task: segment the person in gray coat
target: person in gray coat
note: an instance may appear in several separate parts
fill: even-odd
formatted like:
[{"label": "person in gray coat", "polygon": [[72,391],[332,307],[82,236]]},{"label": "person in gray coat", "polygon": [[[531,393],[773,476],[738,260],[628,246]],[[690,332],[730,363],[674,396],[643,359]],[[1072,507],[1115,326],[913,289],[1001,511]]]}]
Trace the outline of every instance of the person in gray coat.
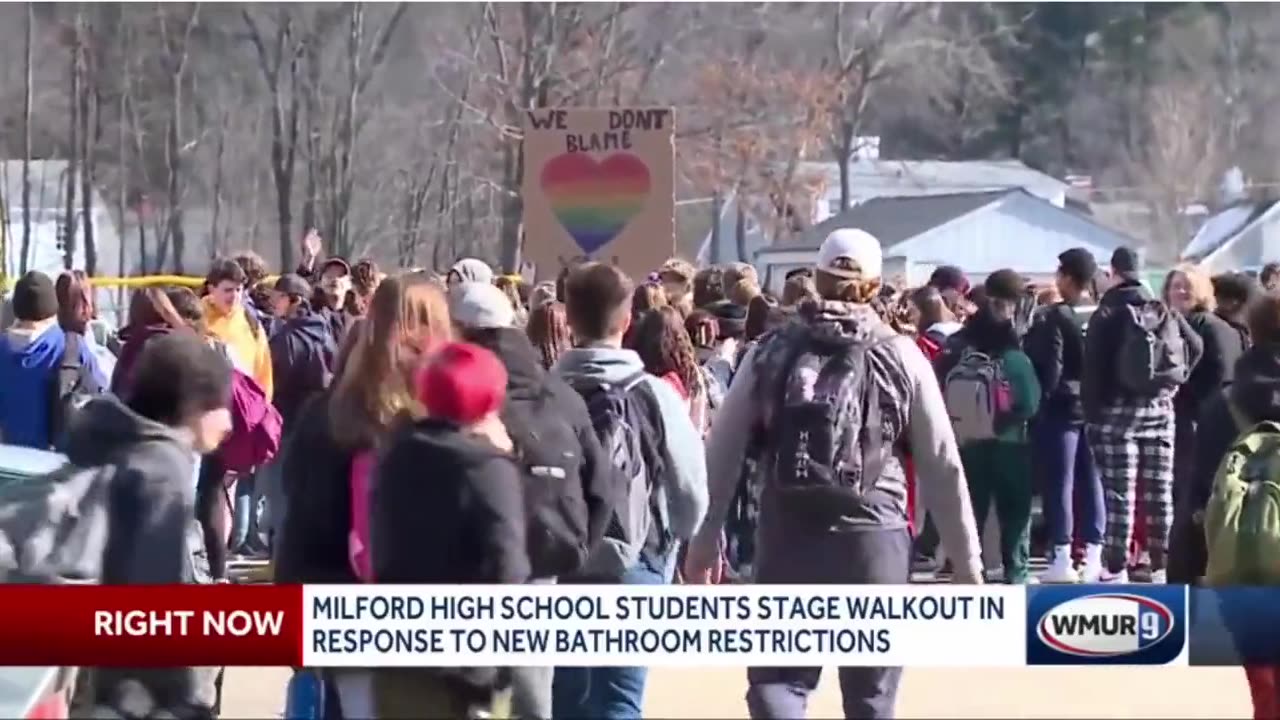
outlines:
[{"label": "person in gray coat", "polygon": [[[139,357],[135,379],[122,401],[109,394],[90,401],[81,411],[68,436],[66,453],[71,463],[81,468],[109,467],[113,470],[108,533],[100,580],[103,585],[148,585],[210,582],[202,535],[194,514],[195,490],[190,481],[197,456],[215,450],[232,427],[229,411],[231,368],[223,356],[190,331],[177,331],[150,341]],[[203,667],[129,668],[97,668],[82,681],[87,701],[96,707],[127,718],[144,717],[208,718],[217,717],[220,669]]]},{"label": "person in gray coat", "polygon": [[[756,582],[766,584],[907,584],[910,580],[911,548],[907,509],[906,452],[914,461],[922,502],[935,521],[944,549],[954,565],[956,583],[982,583],[979,540],[957,444],[933,369],[913,340],[894,332],[868,305],[879,289],[883,261],[878,240],[862,230],[844,229],[832,233],[820,247],[815,281],[821,299],[800,304],[797,320],[766,336],[743,360],[707,442],[710,512],[688,551],[684,569],[687,581],[709,580],[718,558],[719,539],[744,461],[757,457],[764,467],[757,535]],[[821,667],[749,668],[747,700],[751,718],[804,718],[809,694],[818,686]],[[892,718],[902,669],[895,667],[846,667],[838,670],[846,718]],[[865,400],[859,413],[836,413],[841,417],[863,416],[837,427],[825,426],[810,406],[844,394],[844,389]],[[818,456],[818,449],[827,445],[818,436],[832,438],[833,457]],[[797,467],[819,468],[814,472],[796,472]]]}]

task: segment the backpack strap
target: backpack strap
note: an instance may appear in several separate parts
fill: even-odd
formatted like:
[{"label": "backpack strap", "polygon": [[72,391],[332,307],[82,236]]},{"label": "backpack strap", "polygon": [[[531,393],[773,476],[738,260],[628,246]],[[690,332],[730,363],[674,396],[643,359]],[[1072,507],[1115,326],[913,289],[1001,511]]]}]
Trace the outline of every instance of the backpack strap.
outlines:
[{"label": "backpack strap", "polygon": [[80,337],[78,333],[66,332],[64,336],[64,348],[50,379],[48,387],[48,413],[47,417],[48,435],[51,441],[61,432],[64,419],[62,415],[62,404],[64,395],[79,383],[83,368],[80,352]]},{"label": "backpack strap", "polygon": [[1227,397],[1226,405],[1232,419],[1236,426],[1236,434],[1241,433],[1256,424],[1250,420],[1245,412],[1231,399]]},{"label": "backpack strap", "polygon": [[653,520],[659,534],[658,552],[665,553],[669,550],[672,540],[666,523],[660,521],[663,516],[654,491],[660,485],[666,487],[670,468],[675,464],[667,450],[665,424],[660,405],[654,390],[645,380],[647,373],[642,371],[622,382],[627,401],[635,403],[640,411],[639,444],[647,474],[653,483],[649,496],[649,506]]}]

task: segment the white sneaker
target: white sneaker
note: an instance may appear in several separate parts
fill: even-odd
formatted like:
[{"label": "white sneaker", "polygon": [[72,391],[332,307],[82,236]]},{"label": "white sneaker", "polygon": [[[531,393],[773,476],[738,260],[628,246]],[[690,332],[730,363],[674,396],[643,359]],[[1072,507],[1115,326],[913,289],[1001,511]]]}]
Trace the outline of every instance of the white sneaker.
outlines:
[{"label": "white sneaker", "polygon": [[1083,561],[1079,570],[1080,581],[1087,584],[1091,584],[1099,582],[1103,573],[1103,566],[1101,560],[1102,552],[1102,548],[1101,544],[1088,544],[1085,548],[1085,553]]},{"label": "white sneaker", "polygon": [[1162,585],[1167,584],[1167,571],[1162,569],[1163,570],[1151,570],[1149,583],[1153,584],[1158,584]]},{"label": "white sneaker", "polygon": [[1127,569],[1114,573],[1104,570],[1098,579],[1098,583],[1109,584],[1129,584],[1130,581]]},{"label": "white sneaker", "polygon": [[1044,583],[1066,584],[1079,582],[1080,578],[1073,565],[1072,556],[1072,549],[1070,545],[1055,546],[1050,565],[1042,577]]}]

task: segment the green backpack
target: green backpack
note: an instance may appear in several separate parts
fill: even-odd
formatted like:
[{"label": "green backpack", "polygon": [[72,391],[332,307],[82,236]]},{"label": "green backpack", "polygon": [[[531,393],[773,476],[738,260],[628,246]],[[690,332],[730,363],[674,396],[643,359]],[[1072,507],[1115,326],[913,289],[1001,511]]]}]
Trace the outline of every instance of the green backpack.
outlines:
[{"label": "green backpack", "polygon": [[1266,422],[1250,425],[1232,408],[1238,424],[1247,429],[1239,435],[1218,467],[1211,496],[1206,508],[1204,525],[1208,554],[1205,581],[1210,586],[1239,585],[1280,585],[1280,423]]}]

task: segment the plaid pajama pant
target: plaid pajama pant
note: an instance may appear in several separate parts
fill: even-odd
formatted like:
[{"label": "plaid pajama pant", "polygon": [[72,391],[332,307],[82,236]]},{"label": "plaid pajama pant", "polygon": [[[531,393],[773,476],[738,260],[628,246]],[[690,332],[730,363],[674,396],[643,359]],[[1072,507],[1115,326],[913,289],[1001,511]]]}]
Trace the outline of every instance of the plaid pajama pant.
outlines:
[{"label": "plaid pajama pant", "polygon": [[1108,572],[1118,572],[1125,569],[1139,509],[1144,523],[1146,546],[1151,558],[1152,571],[1166,568],[1166,550],[1173,517],[1173,499],[1175,417],[1171,399],[1162,397],[1141,405],[1114,406],[1104,409],[1099,423],[1088,425],[1089,437],[1102,480],[1106,513],[1103,560]]}]

